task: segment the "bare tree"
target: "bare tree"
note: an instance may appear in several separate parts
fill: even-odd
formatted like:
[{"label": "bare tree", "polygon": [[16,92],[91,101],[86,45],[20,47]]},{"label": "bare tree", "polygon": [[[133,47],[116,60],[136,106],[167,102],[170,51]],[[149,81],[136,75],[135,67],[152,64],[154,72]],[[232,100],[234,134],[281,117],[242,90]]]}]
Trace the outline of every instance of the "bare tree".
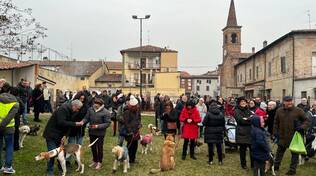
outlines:
[{"label": "bare tree", "polygon": [[18,55],[19,59],[22,59],[23,54],[25,54],[30,51],[37,50],[39,44],[36,43],[36,40],[47,37],[45,33],[47,29],[40,24],[32,15],[32,9],[28,8],[29,9],[21,9],[16,6],[11,0],[0,0],[0,51],[8,54],[13,53]]}]

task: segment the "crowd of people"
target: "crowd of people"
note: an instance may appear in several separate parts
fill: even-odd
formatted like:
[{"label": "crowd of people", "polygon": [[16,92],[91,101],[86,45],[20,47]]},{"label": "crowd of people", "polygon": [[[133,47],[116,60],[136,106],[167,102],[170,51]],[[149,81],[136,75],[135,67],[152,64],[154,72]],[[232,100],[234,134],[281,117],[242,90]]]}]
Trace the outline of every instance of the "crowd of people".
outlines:
[{"label": "crowd of people", "polygon": [[[265,162],[271,158],[272,149],[271,144],[277,144],[277,148],[274,161],[275,171],[279,170],[284,153],[288,148],[295,132],[301,133],[306,139],[306,145],[314,140],[316,133],[316,101],[311,108],[305,98],[296,108],[293,103],[293,98],[289,96],[284,97],[282,103],[273,101],[263,101],[259,98],[247,99],[245,97],[229,98],[225,100],[221,97],[212,98],[207,96],[203,97],[181,95],[177,100],[173,101],[169,97],[158,94],[154,97],[155,125],[160,128],[165,138],[168,134],[172,134],[178,140],[183,139],[182,155],[181,159],[185,161],[188,152],[191,159],[196,161],[195,148],[200,138],[208,145],[208,165],[214,165],[214,147],[216,147],[219,166],[224,164],[223,154],[224,148],[223,144],[226,131],[225,126],[229,119],[235,120],[237,124],[236,131],[236,142],[239,148],[241,168],[247,170],[249,166],[253,169],[255,175],[264,175]],[[13,150],[19,150],[17,142],[21,117],[23,124],[29,124],[28,109],[33,108],[35,123],[40,121],[39,114],[46,111],[52,113],[46,125],[43,135],[46,141],[48,151],[55,149],[64,143],[82,144],[86,128],[88,128],[88,136],[91,142],[97,141],[91,148],[92,152],[92,161],[89,167],[98,170],[102,169],[103,153],[106,130],[112,125],[113,136],[117,136],[117,144],[123,146],[125,141],[131,163],[135,163],[140,133],[142,127],[141,114],[142,99],[135,95],[125,94],[119,90],[110,96],[105,89],[99,95],[96,91],[91,92],[84,87],[79,91],[73,94],[64,94],[58,89],[56,96],[56,108],[52,108],[50,101],[50,95],[45,82],[39,84],[32,90],[29,86],[29,82],[23,79],[16,87],[12,87],[4,80],[0,80],[0,118],[0,149],[5,141],[5,164],[0,163],[2,167],[1,171],[5,173],[12,173],[16,171],[12,168]],[[298,154],[292,152],[291,163],[287,175],[295,175],[298,162]],[[47,175],[53,175],[54,163],[54,157],[47,162]],[[316,152],[307,147],[308,154],[303,156],[307,162]],[[249,157],[250,165],[247,164],[247,151],[249,151]],[[64,140],[67,135],[67,141]]]}]

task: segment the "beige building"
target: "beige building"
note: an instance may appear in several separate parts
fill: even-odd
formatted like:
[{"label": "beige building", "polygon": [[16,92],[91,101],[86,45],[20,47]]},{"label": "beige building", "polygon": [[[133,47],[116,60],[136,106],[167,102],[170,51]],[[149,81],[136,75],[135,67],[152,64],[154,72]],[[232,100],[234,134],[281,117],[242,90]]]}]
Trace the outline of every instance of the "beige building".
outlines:
[{"label": "beige building", "polygon": [[[254,47],[252,53],[246,53],[237,52],[240,48],[238,43],[239,40],[237,36],[236,45],[234,44],[232,34],[231,35],[230,40],[226,40],[226,31],[233,26],[235,26],[230,24],[237,24],[235,15],[234,1],[232,0],[227,25],[228,27],[224,28],[223,62],[220,66],[220,77],[221,95],[225,97],[230,96],[237,96],[244,95],[249,98],[254,97],[260,97],[266,99],[280,100],[286,95],[292,95],[297,103],[303,98],[316,99],[316,30],[294,30],[282,36],[268,45],[267,41],[263,41],[263,48],[256,52],[255,53]],[[229,57],[229,55],[238,55],[244,57]],[[239,36],[237,26],[233,29],[236,29],[235,33]]]}]

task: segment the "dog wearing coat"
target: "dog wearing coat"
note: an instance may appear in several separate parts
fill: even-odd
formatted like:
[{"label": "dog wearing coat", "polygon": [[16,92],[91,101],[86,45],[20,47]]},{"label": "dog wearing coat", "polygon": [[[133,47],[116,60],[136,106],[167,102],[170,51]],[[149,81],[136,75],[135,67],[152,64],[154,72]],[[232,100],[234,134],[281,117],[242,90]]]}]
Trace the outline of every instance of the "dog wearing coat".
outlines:
[{"label": "dog wearing coat", "polygon": [[113,147],[112,152],[114,155],[115,159],[114,159],[112,172],[115,173],[117,170],[120,163],[123,163],[123,173],[127,173],[127,172],[130,167],[128,151],[127,147],[125,146],[122,147],[118,145],[118,146]]},{"label": "dog wearing coat", "polygon": [[21,135],[19,139],[19,147],[21,148],[25,147],[23,145],[24,140],[28,133],[29,135],[30,131],[30,127],[26,125],[21,126],[19,127],[19,131]]},{"label": "dog wearing coat", "polygon": [[175,145],[174,138],[172,135],[168,135],[165,140],[163,145],[160,162],[159,165],[159,169],[151,169],[150,173],[153,174],[160,173],[158,172],[173,170],[175,167],[175,157],[174,159],[175,153]]},{"label": "dog wearing coat", "polygon": [[[61,146],[57,148],[47,152],[42,152],[34,158],[37,161],[45,159],[47,160],[56,156],[61,165],[62,169],[62,176],[65,176],[67,171],[66,166],[66,159],[70,157],[72,155],[74,155],[78,164],[78,168],[76,169],[77,173],[79,170],[81,175],[82,174],[84,173],[84,165],[82,161],[84,159],[80,157],[84,156],[83,155],[84,151],[82,146],[78,144],[70,144],[64,145],[62,144]],[[98,139],[98,137],[95,141],[88,145],[88,147],[90,147],[96,143]]]}]

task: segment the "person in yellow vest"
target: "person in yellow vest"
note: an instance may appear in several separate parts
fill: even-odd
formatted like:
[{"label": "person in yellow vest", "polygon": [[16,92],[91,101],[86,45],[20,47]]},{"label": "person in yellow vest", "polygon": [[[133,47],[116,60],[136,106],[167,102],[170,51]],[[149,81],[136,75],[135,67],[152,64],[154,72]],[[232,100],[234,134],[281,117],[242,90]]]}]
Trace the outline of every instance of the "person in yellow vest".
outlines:
[{"label": "person in yellow vest", "polygon": [[[0,96],[0,163],[2,167],[0,171],[6,174],[12,174],[16,173],[12,166],[13,156],[13,148],[14,138],[15,126],[15,122],[14,118],[19,109],[19,104],[14,96],[9,93],[11,88],[11,87],[8,83],[4,83],[1,89]],[[3,142],[5,142],[5,159],[4,163],[2,162],[1,157],[2,150],[3,146]]]}]

